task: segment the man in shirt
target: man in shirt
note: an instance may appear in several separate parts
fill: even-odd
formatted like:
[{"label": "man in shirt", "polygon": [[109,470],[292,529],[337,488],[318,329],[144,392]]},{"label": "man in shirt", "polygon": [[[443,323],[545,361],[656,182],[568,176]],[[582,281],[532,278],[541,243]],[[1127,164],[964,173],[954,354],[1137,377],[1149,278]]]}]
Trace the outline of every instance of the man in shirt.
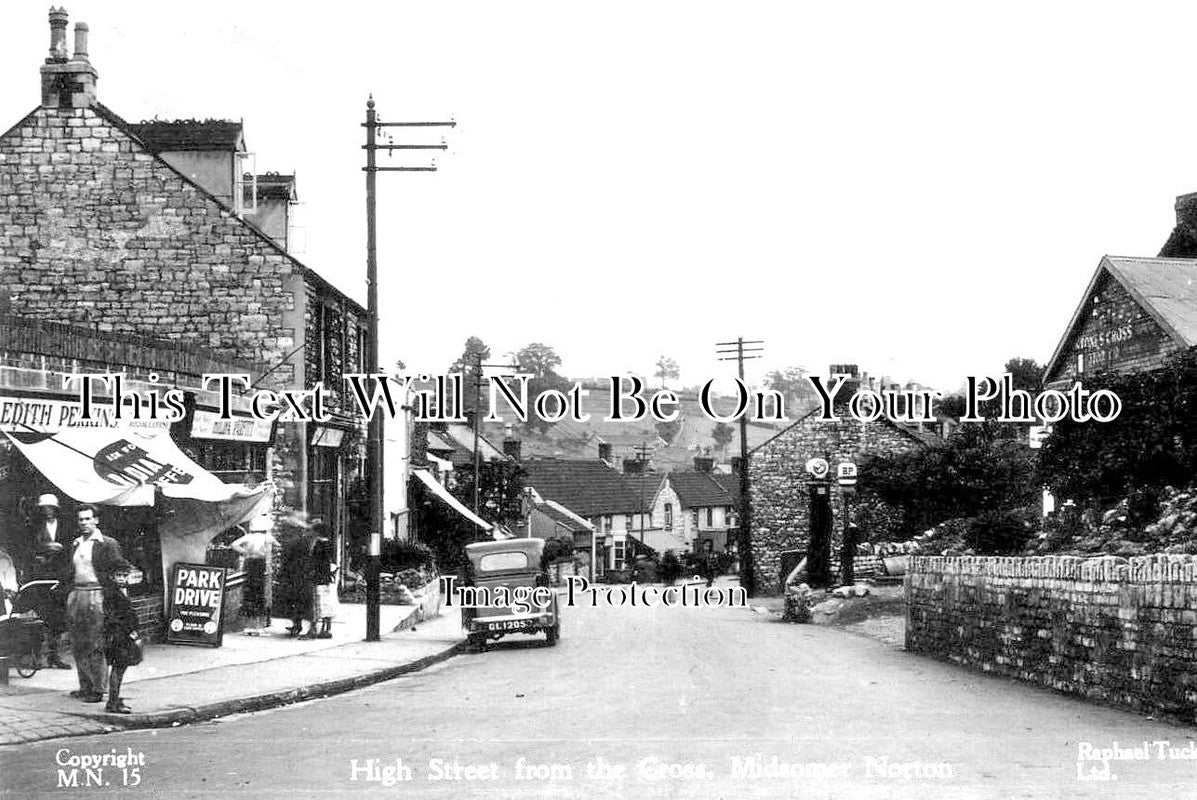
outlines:
[{"label": "man in shirt", "polygon": [[74,541],[71,559],[71,591],[67,601],[67,615],[80,687],[70,695],[90,703],[101,701],[107,680],[107,666],[104,656],[104,589],[115,585],[115,576],[133,567],[124,559],[118,541],[100,532],[95,506],[83,505],[77,509],[77,522],[81,535]]}]

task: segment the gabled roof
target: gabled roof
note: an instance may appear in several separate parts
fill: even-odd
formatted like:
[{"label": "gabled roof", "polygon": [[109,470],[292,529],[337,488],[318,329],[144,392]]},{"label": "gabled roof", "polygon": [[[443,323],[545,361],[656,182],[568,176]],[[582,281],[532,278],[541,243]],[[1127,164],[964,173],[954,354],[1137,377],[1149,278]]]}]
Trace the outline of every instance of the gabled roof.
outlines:
[{"label": "gabled roof", "polygon": [[155,120],[129,124],[129,128],[146,146],[154,154],[171,151],[244,150],[243,123],[229,120]]},{"label": "gabled roof", "polygon": [[732,505],[735,501],[732,493],[717,479],[708,472],[672,472],[666,477],[677,495],[683,508],[689,508]]},{"label": "gabled roof", "polygon": [[[525,472],[525,485],[533,487],[543,497],[557,502],[584,517],[637,512],[642,506],[636,490],[619,473],[599,460],[576,460],[536,459],[522,462]],[[644,503],[651,502],[652,494],[648,493]]]},{"label": "gabled roof", "polygon": [[[441,437],[450,444],[455,446],[454,461],[459,464],[458,457],[461,453],[471,464],[473,459],[474,435],[473,429],[469,424],[455,423],[449,423]],[[480,459],[485,462],[506,460],[507,456],[480,433],[478,437],[478,449]]]},{"label": "gabled roof", "polygon": [[[318,274],[315,270],[301,262],[259,229],[234,214],[232,219],[254,235],[265,245],[275,250],[295,266],[299,273],[316,285],[322,291],[330,293],[340,298],[358,314],[364,316],[367,312],[363,306]],[[92,107],[93,111],[112,125],[143,145],[162,165],[173,172],[179,179],[192,186],[212,202],[223,207],[227,207],[223,202],[202,186],[181,172],[149,148],[134,129],[134,125],[126,121],[118,114],[97,101]],[[40,107],[35,109],[20,122],[11,129],[9,133],[24,124],[37,113]],[[169,123],[141,123],[144,125]]]},{"label": "gabled roof", "polygon": [[[869,424],[886,425],[898,431],[922,445],[929,446],[942,442],[941,437],[910,424],[896,422],[882,415],[876,422]],[[792,429],[800,425],[808,419],[820,413],[820,407],[816,406],[811,408],[794,422],[756,446],[750,449],[750,455],[759,451],[775,440],[783,436]],[[842,418],[848,412],[837,409],[836,414]]]},{"label": "gabled roof", "polygon": [[1078,331],[1085,311],[1103,276],[1107,275],[1121,285],[1143,309],[1177,345],[1187,348],[1197,345],[1197,259],[1103,256],[1045,369],[1045,377],[1050,378],[1057,368],[1059,360]]}]

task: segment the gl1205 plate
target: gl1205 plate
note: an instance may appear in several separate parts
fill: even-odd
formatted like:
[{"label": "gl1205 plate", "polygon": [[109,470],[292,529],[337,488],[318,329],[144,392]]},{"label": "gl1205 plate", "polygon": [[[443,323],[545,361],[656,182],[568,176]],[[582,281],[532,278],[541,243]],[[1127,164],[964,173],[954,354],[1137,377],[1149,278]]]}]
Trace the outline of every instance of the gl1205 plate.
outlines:
[{"label": "gl1205 plate", "polygon": [[507,620],[484,623],[485,630],[495,632],[505,632],[525,630],[532,627],[533,621],[524,619],[525,620]]}]

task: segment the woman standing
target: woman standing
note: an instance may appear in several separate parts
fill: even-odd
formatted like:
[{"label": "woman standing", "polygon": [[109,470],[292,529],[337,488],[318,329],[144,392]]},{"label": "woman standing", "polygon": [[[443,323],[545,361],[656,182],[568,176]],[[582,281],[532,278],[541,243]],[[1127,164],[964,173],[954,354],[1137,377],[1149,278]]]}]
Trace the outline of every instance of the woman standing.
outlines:
[{"label": "woman standing", "polygon": [[272,547],[278,542],[268,529],[269,517],[256,519],[250,523],[251,530],[233,542],[231,547],[243,557],[246,576],[245,591],[240,611],[241,615],[247,618],[247,633],[255,634],[270,626],[272,613],[270,584],[267,578],[267,564]]},{"label": "woman standing", "polygon": [[[300,635],[303,620],[310,618],[313,606],[312,587],[310,580],[310,555],[314,538],[310,530],[305,530],[284,545],[278,585],[279,591],[278,604],[281,612],[292,620],[292,625],[287,631],[292,637]],[[305,635],[309,637],[314,636],[314,628],[310,627]]]},{"label": "woman standing", "polygon": [[[311,628],[307,634],[312,638],[331,639],[331,621],[336,616],[338,609],[337,587],[335,578],[338,567],[332,542],[324,535],[322,526],[317,526],[315,539],[312,544],[309,565],[311,582],[314,588],[314,598]],[[319,623],[320,629],[317,634],[316,629]]]}]

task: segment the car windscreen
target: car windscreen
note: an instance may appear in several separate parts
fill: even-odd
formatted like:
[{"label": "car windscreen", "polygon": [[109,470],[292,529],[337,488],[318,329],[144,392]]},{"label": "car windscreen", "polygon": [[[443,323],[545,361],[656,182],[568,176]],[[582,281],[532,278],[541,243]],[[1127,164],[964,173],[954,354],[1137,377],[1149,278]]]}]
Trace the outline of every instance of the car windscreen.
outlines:
[{"label": "car windscreen", "polygon": [[478,568],[480,572],[487,572],[526,569],[529,565],[527,554],[521,551],[509,551],[484,555],[480,560]]}]

